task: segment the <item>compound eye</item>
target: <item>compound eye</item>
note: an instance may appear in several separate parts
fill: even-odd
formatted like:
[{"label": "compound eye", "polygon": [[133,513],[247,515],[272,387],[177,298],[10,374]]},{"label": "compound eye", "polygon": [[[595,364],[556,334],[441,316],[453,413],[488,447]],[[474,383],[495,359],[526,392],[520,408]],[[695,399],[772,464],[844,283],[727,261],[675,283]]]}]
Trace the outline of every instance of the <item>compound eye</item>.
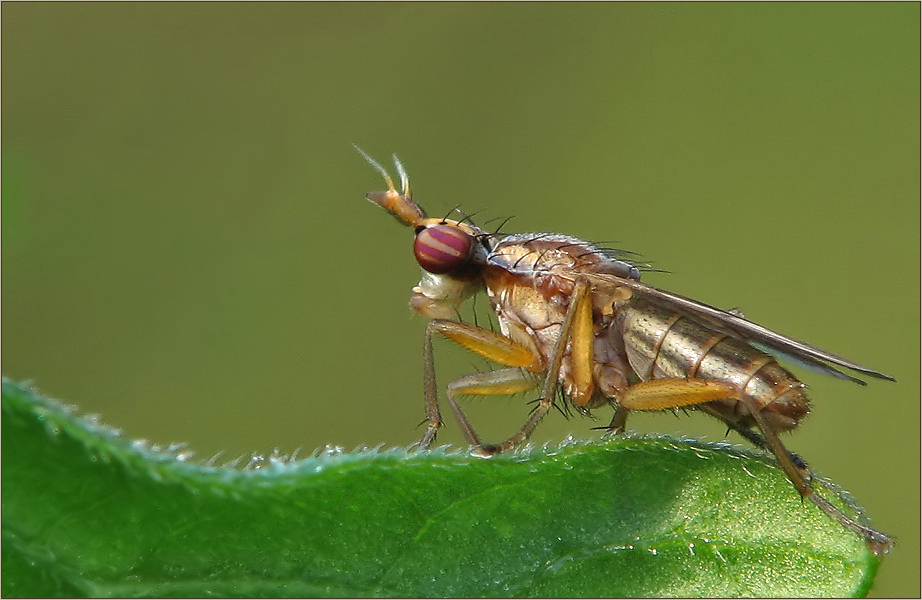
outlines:
[{"label": "compound eye", "polygon": [[434,225],[418,231],[414,243],[414,254],[419,265],[428,272],[435,274],[442,274],[454,271],[466,265],[469,261],[473,245],[473,237],[458,227],[447,225]]}]

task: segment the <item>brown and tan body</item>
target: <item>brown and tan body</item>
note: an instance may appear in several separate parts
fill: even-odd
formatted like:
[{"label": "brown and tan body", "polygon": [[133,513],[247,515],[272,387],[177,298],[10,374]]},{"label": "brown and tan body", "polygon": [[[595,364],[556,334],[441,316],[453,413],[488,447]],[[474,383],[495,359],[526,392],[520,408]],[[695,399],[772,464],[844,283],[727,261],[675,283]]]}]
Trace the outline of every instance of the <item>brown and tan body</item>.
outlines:
[{"label": "brown and tan body", "polygon": [[[641,283],[639,269],[615,251],[599,248],[584,240],[560,234],[496,235],[462,221],[429,218],[412,200],[405,171],[395,157],[403,191],[398,192],[384,169],[367,155],[361,153],[387,179],[388,191],[371,193],[367,197],[415,230],[414,253],[423,275],[411,295],[411,307],[430,319],[424,340],[424,393],[428,426],[418,448],[429,449],[442,423],[435,374],[432,338],[437,333],[502,366],[497,370],[465,376],[447,384],[447,400],[476,455],[486,457],[515,447],[525,441],[554,404],[558,388],[564,391],[564,400],[582,412],[610,404],[615,410],[608,432],[622,432],[629,412],[692,407],[717,418],[752,442],[771,451],[797,490],[844,526],[864,537],[875,552],[886,552],[893,543],[886,535],[855,522],[813,491],[808,465],[786,449],[776,434],[793,429],[810,410],[804,384],[781,366],[774,356],[782,356],[829,375],[865,384],[839,368],[893,380],[888,376],[753,323],[734,311],[726,311]],[[540,388],[540,395],[527,422],[504,443],[483,444],[456,400],[463,396],[510,394]],[[499,323],[499,333],[453,319],[462,301],[481,290],[487,294]]]},{"label": "brown and tan body", "polygon": [[[542,366],[549,364],[566,315],[577,272],[590,277],[589,296],[593,299],[592,322],[592,381],[574,380],[570,350],[565,350],[560,369],[560,383],[568,397],[576,406],[590,409],[610,403],[617,405],[631,382],[695,378],[728,382],[750,397],[777,432],[793,429],[809,409],[804,385],[771,356],[730,335],[715,330],[675,310],[634,295],[630,287],[617,285],[620,274],[630,278],[630,272],[585,241],[559,236],[523,235],[502,239],[488,257],[489,268],[484,269],[483,280],[504,335],[531,336],[543,360]],[[741,403],[731,397],[709,401],[709,409],[745,428],[755,424]]]}]

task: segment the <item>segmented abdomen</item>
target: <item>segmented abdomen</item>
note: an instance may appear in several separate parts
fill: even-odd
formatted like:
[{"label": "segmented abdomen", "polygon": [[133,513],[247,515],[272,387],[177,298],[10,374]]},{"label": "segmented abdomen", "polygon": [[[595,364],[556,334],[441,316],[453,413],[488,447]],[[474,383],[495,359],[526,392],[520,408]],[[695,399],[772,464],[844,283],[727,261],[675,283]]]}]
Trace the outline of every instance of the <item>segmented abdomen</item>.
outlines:
[{"label": "segmented abdomen", "polygon": [[[620,312],[619,323],[626,353],[632,369],[641,380],[676,378],[705,378],[731,382],[755,402],[776,429],[785,430],[792,429],[810,408],[803,384],[768,355],[750,346],[743,341],[714,330],[681,314],[645,301],[636,300]],[[751,425],[752,421],[744,405],[729,398],[708,403],[727,418]]]}]

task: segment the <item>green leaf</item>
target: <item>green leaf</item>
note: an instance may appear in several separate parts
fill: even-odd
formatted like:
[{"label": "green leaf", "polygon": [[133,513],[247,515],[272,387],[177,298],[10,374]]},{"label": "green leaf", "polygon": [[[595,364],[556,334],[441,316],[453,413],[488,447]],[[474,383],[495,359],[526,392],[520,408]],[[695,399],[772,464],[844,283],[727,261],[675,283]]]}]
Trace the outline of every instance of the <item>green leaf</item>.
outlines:
[{"label": "green leaf", "polygon": [[443,450],[417,455],[401,450],[321,453],[303,460],[268,459],[244,470],[191,463],[187,456],[131,442],[24,386],[4,380],[2,429],[3,541],[2,594],[10,596],[404,596],[415,597],[542,596],[546,597],[719,596],[853,596],[867,593],[879,561],[861,540],[800,499],[779,469],[758,456],[722,445],[664,438],[632,438],[531,449],[486,460]]}]

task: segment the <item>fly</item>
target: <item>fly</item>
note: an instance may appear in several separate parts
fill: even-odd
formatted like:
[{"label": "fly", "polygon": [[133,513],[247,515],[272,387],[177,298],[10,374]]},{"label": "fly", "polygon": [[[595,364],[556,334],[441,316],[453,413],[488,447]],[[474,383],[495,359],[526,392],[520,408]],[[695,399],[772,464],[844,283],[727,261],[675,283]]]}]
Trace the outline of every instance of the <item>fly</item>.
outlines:
[{"label": "fly", "polygon": [[[846,371],[895,382],[892,377],[753,323],[736,310],[726,311],[640,282],[640,270],[619,253],[567,235],[546,233],[501,234],[480,229],[469,219],[430,218],[412,199],[407,173],[397,157],[393,157],[401,183],[399,192],[385,169],[360,149],[355,148],[385,179],[388,191],[367,193],[369,199],[415,230],[414,255],[423,272],[419,284],[412,289],[410,305],[429,319],[423,343],[426,429],[417,447],[428,450],[442,424],[435,374],[432,338],[438,334],[503,367],[459,378],[447,385],[446,399],[476,455],[487,457],[523,444],[554,404],[558,388],[564,392],[564,401],[582,413],[609,404],[615,409],[607,433],[623,432],[629,412],[693,408],[717,418],[758,447],[771,451],[798,492],[848,529],[863,537],[875,553],[887,553],[894,543],[888,536],[853,520],[813,490],[810,468],[800,457],[786,450],[777,433],[794,429],[810,408],[804,384],[777,362],[779,356],[823,373],[864,385],[864,381]],[[484,444],[456,400],[463,395],[509,395],[540,387],[540,395],[526,423],[503,443]],[[499,332],[455,320],[461,302],[480,291],[485,291],[499,324]]]}]

